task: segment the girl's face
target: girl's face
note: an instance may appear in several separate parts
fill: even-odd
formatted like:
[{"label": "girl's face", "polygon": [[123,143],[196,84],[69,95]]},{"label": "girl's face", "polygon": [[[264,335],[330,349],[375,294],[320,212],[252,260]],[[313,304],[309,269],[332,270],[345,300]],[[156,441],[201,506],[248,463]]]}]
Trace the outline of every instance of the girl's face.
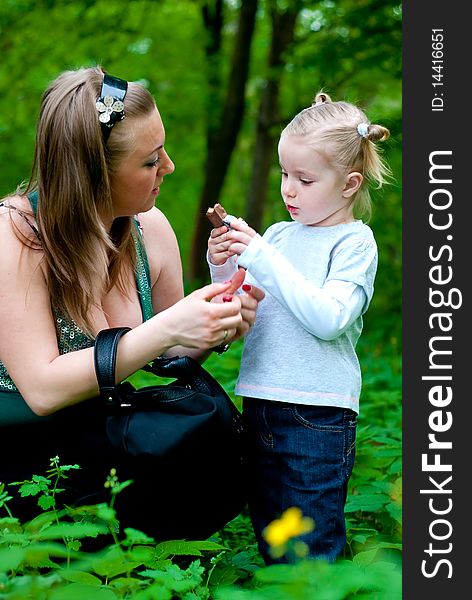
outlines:
[{"label": "girl's face", "polygon": [[305,225],[314,226],[330,226],[353,221],[352,204],[352,197],[362,181],[362,176],[358,173],[351,173],[345,176],[330,166],[323,155],[312,148],[302,136],[283,135],[280,140],[278,148],[282,175],[281,186],[281,194],[287,209],[292,219]]},{"label": "girl's face", "polygon": [[117,169],[110,176],[113,204],[113,218],[124,216],[130,216],[150,210],[154,206],[155,198],[159,195],[164,176],[174,171],[174,165],[164,148],[165,136],[164,127],[157,108],[152,114],[132,121],[133,144],[130,153],[122,160]]}]

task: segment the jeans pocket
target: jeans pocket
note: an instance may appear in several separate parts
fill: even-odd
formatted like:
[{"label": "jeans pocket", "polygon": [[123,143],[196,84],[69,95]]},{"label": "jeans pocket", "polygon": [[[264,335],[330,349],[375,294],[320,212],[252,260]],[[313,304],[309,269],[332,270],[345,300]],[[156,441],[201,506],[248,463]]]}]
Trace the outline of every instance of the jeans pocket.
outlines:
[{"label": "jeans pocket", "polygon": [[262,400],[244,398],[243,409],[243,416],[250,439],[255,443],[270,447],[273,447],[274,443],[274,437],[269,422],[269,418],[267,413],[269,404]]},{"label": "jeans pocket", "polygon": [[310,429],[341,432],[345,428],[344,417],[344,409],[339,407],[323,406],[295,405],[291,408],[293,417],[299,424]]},{"label": "jeans pocket", "polygon": [[316,446],[318,452],[326,451],[326,455],[318,455],[316,459],[325,462],[338,461],[346,481],[350,478],[354,466],[356,443],[357,414],[351,410],[338,407],[322,406],[294,405],[290,409],[294,421],[309,435],[310,430],[315,437],[311,438],[311,445]]}]

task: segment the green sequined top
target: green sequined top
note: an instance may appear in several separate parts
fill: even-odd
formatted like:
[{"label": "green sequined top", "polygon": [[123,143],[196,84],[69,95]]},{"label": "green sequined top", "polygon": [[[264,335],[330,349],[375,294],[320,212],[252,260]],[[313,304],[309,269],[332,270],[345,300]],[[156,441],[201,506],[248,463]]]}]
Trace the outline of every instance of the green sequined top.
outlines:
[{"label": "green sequined top", "polygon": [[[148,261],[144,245],[142,241],[142,230],[138,220],[135,216],[134,221],[136,229],[133,236],[137,255],[136,268],[135,270],[136,282],[143,317],[143,321],[150,319],[154,314],[152,305],[151,290],[151,281]],[[55,316],[55,322],[59,352],[62,354],[91,347],[94,345],[94,339],[88,336],[77,326],[75,322],[65,317],[56,311]],[[0,360],[0,392],[5,391],[18,392],[17,388],[6,370],[2,362]],[[38,196],[36,191],[28,196],[34,213],[36,213]],[[37,229],[35,233],[39,236]],[[34,228],[31,223],[28,224]]]}]

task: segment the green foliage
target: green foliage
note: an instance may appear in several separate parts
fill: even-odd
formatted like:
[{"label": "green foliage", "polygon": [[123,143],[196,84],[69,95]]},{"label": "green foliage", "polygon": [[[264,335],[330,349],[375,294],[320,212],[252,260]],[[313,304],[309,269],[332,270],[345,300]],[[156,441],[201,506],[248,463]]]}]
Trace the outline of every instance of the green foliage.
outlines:
[{"label": "green foliage", "polygon": [[[205,570],[199,560],[188,561],[189,557],[201,557],[224,551],[225,547],[213,540],[193,541],[180,540],[157,543],[145,533],[126,528],[120,541],[116,535],[116,517],[111,505],[84,506],[74,509],[64,508],[59,511],[44,512],[23,525],[8,512],[9,516],[0,520],[0,598],[42,598],[61,600],[91,598],[96,599],[131,598],[141,599],[168,598],[209,598],[209,590]],[[76,465],[61,466],[57,457],[52,459],[54,467],[48,473],[48,477],[36,476],[19,484],[21,496],[52,495],[56,507],[56,495],[61,491],[57,486],[58,479],[66,478],[65,473]],[[81,550],[81,546],[89,537],[94,539],[101,535],[111,536],[116,542],[108,545],[104,542],[97,553]],[[13,498],[3,495],[4,486],[2,483],[3,508]],[[113,475],[114,490],[123,488]],[[183,556],[187,564],[177,564]]]},{"label": "green foliage", "polygon": [[216,592],[215,598],[222,600],[304,600],[308,598],[319,600],[341,600],[354,597],[359,598],[375,598],[385,600],[398,600],[401,596],[401,578],[391,563],[379,562],[366,565],[356,564],[356,562],[344,561],[331,565],[314,561],[303,561],[294,565],[275,565],[256,571],[254,578],[254,588],[250,590],[245,590],[233,588],[221,589]]},{"label": "green foliage", "polygon": [[17,482],[12,482],[11,485],[18,485],[21,497],[34,496],[38,496],[38,506],[45,510],[55,508],[56,503],[55,499],[57,494],[65,490],[57,487],[58,483],[60,479],[67,479],[67,472],[74,469],[79,469],[79,465],[66,465],[64,466],[59,464],[59,459],[57,456],[51,459],[51,467],[47,472],[48,477],[43,477],[34,474],[31,481]]}]

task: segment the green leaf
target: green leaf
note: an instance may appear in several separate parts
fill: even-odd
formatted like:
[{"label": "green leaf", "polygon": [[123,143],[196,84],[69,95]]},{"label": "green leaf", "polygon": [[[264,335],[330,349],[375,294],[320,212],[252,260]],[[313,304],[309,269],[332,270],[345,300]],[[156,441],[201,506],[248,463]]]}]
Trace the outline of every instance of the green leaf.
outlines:
[{"label": "green leaf", "polygon": [[22,546],[28,544],[29,540],[29,536],[21,531],[15,530],[11,531],[6,531],[2,532],[1,539],[2,545],[7,546],[15,545]]},{"label": "green leaf", "polygon": [[7,502],[13,499],[13,497],[7,494],[9,493],[2,491],[1,490],[1,485],[0,487],[0,507],[4,506],[8,503]]},{"label": "green leaf", "polygon": [[67,543],[67,548],[73,551],[77,552],[80,550],[81,546],[81,542],[78,540],[68,540]]},{"label": "green leaf", "polygon": [[77,520],[83,517],[95,516],[99,519],[109,523],[116,521],[116,512],[113,508],[108,505],[104,503],[93,505],[85,505],[68,509],[68,514],[73,518]]},{"label": "green leaf", "polygon": [[366,543],[370,539],[374,537],[375,538],[378,534],[377,530],[360,530],[362,531],[356,532],[349,531],[349,538],[352,542],[356,542],[362,544]]},{"label": "green leaf", "polygon": [[274,564],[255,572],[255,577],[258,581],[266,583],[284,584],[285,583],[297,580],[299,570],[292,565],[280,564]]},{"label": "green leaf", "polygon": [[388,473],[391,474],[400,474],[402,471],[402,458],[400,457],[392,462],[392,463],[388,469]]},{"label": "green leaf", "polygon": [[146,569],[138,572],[140,576],[152,579],[159,579],[165,576],[167,570],[163,569]]},{"label": "green leaf", "polygon": [[62,523],[55,525],[51,525],[38,533],[36,537],[41,540],[64,538],[73,538],[96,537],[100,534],[105,534],[109,533],[108,528],[104,525],[88,523]]},{"label": "green leaf", "polygon": [[56,503],[54,497],[52,496],[48,496],[42,495],[38,500],[38,504],[43,510],[47,510],[54,507]]},{"label": "green leaf", "polygon": [[112,546],[105,554],[105,555],[93,561],[93,568],[96,573],[102,576],[111,577],[125,573],[131,572],[136,567],[140,565],[141,561],[130,561],[120,549]]},{"label": "green leaf", "polygon": [[18,569],[24,558],[26,550],[23,548],[17,548],[13,547],[9,548],[0,549],[0,572],[6,573],[10,571]]},{"label": "green leaf", "polygon": [[255,570],[258,566],[255,561],[257,559],[255,553],[252,551],[242,551],[233,556],[229,562],[240,569],[251,571]]},{"label": "green leaf", "polygon": [[29,483],[22,484],[19,489],[19,492],[22,497],[34,496],[44,491],[43,487],[37,484],[27,482]]},{"label": "green leaf", "polygon": [[116,495],[120,493],[127,487],[133,483],[133,480],[125,480],[127,481],[117,483],[117,484],[112,487],[110,491],[112,495]]},{"label": "green leaf", "polygon": [[154,548],[149,546],[136,546],[128,551],[128,556],[131,561],[146,565],[154,568],[156,563],[155,552]]},{"label": "green leaf", "polygon": [[386,509],[391,516],[395,521],[401,525],[402,523],[402,506],[395,503],[391,503],[386,505]]},{"label": "green leaf", "polygon": [[51,480],[43,476],[37,475],[33,475],[32,480],[33,482],[38,484],[44,486],[44,488],[48,488],[51,484]]},{"label": "green leaf", "polygon": [[58,468],[62,475],[65,472],[72,470],[80,470],[81,468],[78,464],[75,464],[71,465],[62,465]]},{"label": "green leaf", "polygon": [[225,549],[225,547],[215,542],[207,541],[197,541],[175,540],[160,542],[156,547],[156,556],[159,558],[164,558],[170,556],[202,556],[202,551],[212,551],[214,552]]},{"label": "green leaf", "polygon": [[204,573],[205,569],[201,564],[200,559],[193,561],[189,566],[186,572],[189,575],[195,576],[199,577]]},{"label": "green leaf", "polygon": [[101,580],[97,577],[89,573],[78,570],[68,569],[64,569],[66,570],[59,571],[62,577],[66,580],[70,582],[86,584],[93,587],[100,587],[102,584]]},{"label": "green leaf", "polygon": [[373,562],[378,551],[378,547],[373,549],[356,554],[353,559],[353,563],[361,567],[365,567]]},{"label": "green leaf", "polygon": [[213,588],[217,588],[228,585],[232,584],[238,580],[238,568],[233,565],[219,563],[215,568],[211,574],[209,581],[209,585]]},{"label": "green leaf", "polygon": [[155,584],[144,590],[133,595],[133,600],[171,600],[176,597],[172,593],[172,591],[166,588],[161,586],[161,584]]},{"label": "green leaf", "polygon": [[140,589],[143,585],[143,580],[135,577],[125,576],[127,577],[116,577],[112,579],[109,583],[109,587],[115,589],[120,592],[120,597],[123,597],[123,592],[127,591],[132,591],[136,589]]},{"label": "green leaf", "polygon": [[49,598],[51,600],[116,600],[116,596],[111,590],[105,589],[100,589],[80,583],[73,583],[51,591]]},{"label": "green leaf", "polygon": [[17,518],[13,517],[5,517],[0,519],[0,534],[4,530],[19,532],[21,532],[22,528],[20,522]]},{"label": "green leaf", "polygon": [[348,497],[345,508],[346,513],[359,511],[370,512],[374,512],[382,508],[390,502],[390,498],[386,494],[378,493],[370,493],[368,494],[358,494]]},{"label": "green leaf", "polygon": [[27,523],[26,523],[24,527],[27,532],[31,533],[35,533],[39,531],[46,526],[51,523],[56,522],[58,517],[55,511],[49,512],[44,512],[40,514]]},{"label": "green leaf", "polygon": [[138,544],[152,544],[155,540],[151,537],[147,536],[146,534],[141,531],[131,528],[125,528],[124,531],[126,538],[122,542],[122,546],[128,546]]},{"label": "green leaf", "polygon": [[209,591],[203,588],[199,588],[198,593],[198,594],[194,592],[189,592],[185,593],[182,597],[182,600],[200,600],[209,598]]},{"label": "green leaf", "polygon": [[383,542],[379,542],[378,545],[379,548],[393,549],[400,550],[402,549],[402,543]]},{"label": "green leaf", "polygon": [[75,553],[60,543],[44,542],[37,543],[31,543],[25,550],[25,560],[32,563],[36,561],[40,561],[44,556],[60,558],[68,558],[77,554]]}]

